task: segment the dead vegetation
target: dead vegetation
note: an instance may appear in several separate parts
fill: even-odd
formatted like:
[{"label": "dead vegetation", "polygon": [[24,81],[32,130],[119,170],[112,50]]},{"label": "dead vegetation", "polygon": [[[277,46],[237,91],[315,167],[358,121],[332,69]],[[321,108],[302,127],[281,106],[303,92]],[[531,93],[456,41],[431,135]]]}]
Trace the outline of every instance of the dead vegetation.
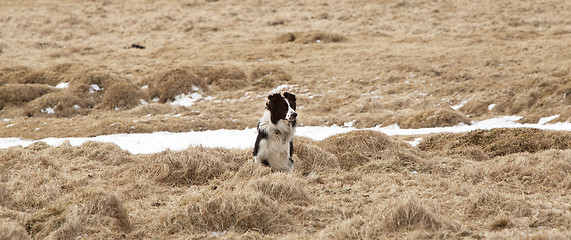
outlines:
[{"label": "dead vegetation", "polygon": [[[535,236],[569,236],[570,217],[566,210],[569,196],[560,194],[571,189],[571,162],[569,150],[560,150],[557,141],[545,146],[546,151],[532,153],[515,151],[481,161],[459,158],[444,158],[439,155],[447,150],[425,149],[417,150],[400,141],[377,132],[365,131],[338,135],[321,141],[298,138],[296,142],[296,174],[271,173],[269,168],[252,162],[251,149],[235,150],[194,147],[181,151],[168,151],[147,155],[131,155],[113,144],[89,142],[77,148],[66,144],[54,148],[40,142],[25,148],[18,147],[1,150],[0,161],[0,218],[9,220],[0,224],[3,236],[66,239],[79,237],[112,238],[171,238],[227,236],[232,237],[314,237],[332,239],[346,238],[355,239],[401,238],[409,233],[425,238],[454,238],[458,236],[473,237],[503,234],[514,237],[512,229],[521,229]],[[503,135],[513,134],[512,140],[530,136],[516,134],[519,129],[505,129]],[[520,189],[526,189],[523,197]],[[536,231],[548,228],[548,232]]]},{"label": "dead vegetation", "polygon": [[[441,1],[274,1],[168,1],[109,1],[6,1],[2,3],[0,50],[0,137],[39,139],[50,137],[82,137],[106,134],[167,131],[171,132],[254,128],[270,91],[287,90],[297,94],[300,125],[352,125],[359,128],[397,124],[402,128],[445,127],[507,115],[523,116],[521,123],[537,123],[541,118],[558,115],[548,123],[571,121],[570,1],[531,1],[511,0],[492,4],[463,0]],[[251,149],[234,150],[194,147],[181,151],[169,151],[146,155],[132,155],[112,144],[90,142],[76,148],[67,143],[55,148],[43,143],[0,150],[0,239],[215,239],[571,239],[571,226],[569,208],[571,184],[569,133],[526,129],[496,129],[457,134],[438,134],[425,136],[418,147],[377,132],[357,131],[318,141],[298,137],[295,141],[295,174],[272,174],[269,169],[251,162]],[[183,95],[196,96],[194,104],[186,108],[168,103]],[[146,49],[128,47],[136,43]]]},{"label": "dead vegetation", "polygon": [[118,82],[111,85],[108,90],[104,94],[102,100],[101,107],[106,109],[117,110],[130,109],[135,107],[145,102],[149,101],[148,97],[145,94],[139,87],[134,84],[130,82]]},{"label": "dead vegetation", "polygon": [[482,154],[474,153],[475,152],[482,152],[485,156],[490,157],[502,156],[515,153],[526,152],[532,153],[549,149],[569,149],[571,146],[571,135],[565,132],[544,131],[530,128],[518,128],[516,129],[503,129],[481,130],[474,131],[462,134],[440,134],[431,136],[425,139],[418,147],[423,150],[453,154],[457,153],[468,156],[473,155],[478,156]]},{"label": "dead vegetation", "polygon": [[275,41],[279,43],[284,43],[291,42],[304,44],[317,43],[334,43],[343,42],[347,40],[345,36],[338,34],[334,33],[330,33],[319,31],[311,31],[307,32],[296,32],[283,34],[279,36]]}]

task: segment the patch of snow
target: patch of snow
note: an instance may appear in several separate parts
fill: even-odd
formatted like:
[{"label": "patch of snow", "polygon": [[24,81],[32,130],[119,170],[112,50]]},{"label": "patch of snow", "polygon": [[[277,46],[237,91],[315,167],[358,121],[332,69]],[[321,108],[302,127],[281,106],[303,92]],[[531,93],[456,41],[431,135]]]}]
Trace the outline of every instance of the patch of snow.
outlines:
[{"label": "patch of snow", "polygon": [[9,124],[5,127],[8,128],[9,128],[16,125],[16,123],[11,123],[13,124]]},{"label": "patch of snow", "polygon": [[496,104],[491,104],[488,106],[488,110],[491,111],[496,107]]},{"label": "patch of snow", "polygon": [[423,138],[421,137],[417,138],[416,138],[412,141],[405,141],[408,143],[413,147],[414,147],[418,146],[420,142]]},{"label": "patch of snow", "polygon": [[8,118],[7,118],[3,118],[2,121],[4,122],[8,122],[12,120]]},{"label": "patch of snow", "polygon": [[199,91],[200,89],[198,86],[192,85],[191,89],[194,91]]},{"label": "patch of snow", "polygon": [[175,100],[170,103],[172,105],[186,106],[187,107],[192,105],[198,100],[202,99],[202,95],[198,93],[193,93],[191,94],[182,94],[175,96]]},{"label": "patch of snow", "polygon": [[143,99],[140,99],[140,104],[143,105],[148,105],[148,102]]},{"label": "patch of snow", "polygon": [[468,101],[469,100],[462,100],[461,103],[460,103],[456,105],[450,106],[452,109],[457,110],[465,105]]},{"label": "patch of snow", "polygon": [[54,114],[55,112],[54,108],[48,107],[49,108],[41,109],[40,112],[48,114]]},{"label": "patch of snow", "polygon": [[141,87],[141,90],[145,90],[148,89],[149,85],[145,85]]},{"label": "patch of snow", "polygon": [[54,87],[60,89],[65,89],[69,87],[69,82],[63,82],[58,84]]},{"label": "patch of snow", "polygon": [[80,106],[76,104],[72,106],[74,107],[72,108],[77,109],[81,109],[81,106]]},{"label": "patch of snow", "polygon": [[207,96],[202,99],[204,100],[216,100],[216,98],[212,96]]},{"label": "patch of snow", "polygon": [[561,115],[553,115],[553,116],[541,118],[538,122],[537,124],[539,125],[543,125],[559,117]]},{"label": "patch of snow", "polygon": [[154,98],[150,101],[155,102],[159,102],[160,99],[157,97]]},{"label": "patch of snow", "polygon": [[285,90],[292,90],[296,87],[294,85],[286,84],[282,84],[284,85],[279,85],[279,86],[270,91],[270,93],[277,93],[281,92]]},{"label": "patch of snow", "polygon": [[355,121],[354,119],[353,121],[347,122],[345,122],[343,126],[346,127],[352,127],[354,125]]},{"label": "patch of snow", "polygon": [[90,87],[90,93],[92,94],[96,92],[97,91],[101,91],[102,89],[96,84],[91,84]]}]

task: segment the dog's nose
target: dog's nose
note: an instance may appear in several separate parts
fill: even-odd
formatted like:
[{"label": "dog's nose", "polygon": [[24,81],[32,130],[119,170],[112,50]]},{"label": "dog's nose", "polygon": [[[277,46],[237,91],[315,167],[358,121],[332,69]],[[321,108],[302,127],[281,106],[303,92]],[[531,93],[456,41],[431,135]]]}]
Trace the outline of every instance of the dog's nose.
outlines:
[{"label": "dog's nose", "polygon": [[292,120],[293,119],[297,119],[296,118],[298,114],[295,112],[294,111],[291,115]]}]

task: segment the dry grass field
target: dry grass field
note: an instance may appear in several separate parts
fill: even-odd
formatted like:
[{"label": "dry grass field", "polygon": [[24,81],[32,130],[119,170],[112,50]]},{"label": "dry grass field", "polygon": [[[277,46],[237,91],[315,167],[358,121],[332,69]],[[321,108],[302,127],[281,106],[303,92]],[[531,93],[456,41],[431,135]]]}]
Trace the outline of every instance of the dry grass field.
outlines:
[{"label": "dry grass field", "polygon": [[[297,94],[300,126],[342,125],[349,121],[359,128],[397,124],[402,128],[442,127],[508,115],[522,116],[521,123],[536,123],[542,117],[560,115],[549,123],[571,121],[571,1],[479,1],[457,0],[340,1],[188,0],[104,0],[78,1],[0,0],[0,137],[35,139],[50,137],[84,137],[117,133],[176,132],[255,127],[268,93],[279,88]],[[416,148],[405,142],[416,137],[391,137],[374,131],[355,131],[318,141],[296,137],[295,174],[270,173],[269,169],[252,163],[251,149],[237,150],[191,147],[186,150],[134,156],[113,144],[89,142],[77,148],[66,143],[56,148],[43,143],[0,150],[0,239],[384,239],[571,239],[571,133],[524,129],[496,129],[457,134],[426,135]],[[170,105],[182,94],[195,96],[194,104],[186,107]]]}]

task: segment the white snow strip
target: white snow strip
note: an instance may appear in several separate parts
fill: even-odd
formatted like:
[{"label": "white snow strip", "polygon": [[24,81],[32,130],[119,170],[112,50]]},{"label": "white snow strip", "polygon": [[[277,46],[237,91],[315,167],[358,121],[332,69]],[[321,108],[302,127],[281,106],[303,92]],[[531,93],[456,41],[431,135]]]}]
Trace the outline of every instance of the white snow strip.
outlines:
[{"label": "white snow strip", "polygon": [[69,87],[69,82],[63,82],[58,84],[54,87],[60,89],[65,89]]},{"label": "white snow strip", "polygon": [[[186,149],[190,146],[197,146],[246,149],[252,148],[256,138],[256,129],[249,128],[242,130],[218,130],[178,133],[163,132],[149,133],[125,134],[105,135],[87,138],[48,138],[40,140],[24,140],[20,138],[0,138],[0,148],[6,148],[16,146],[21,146],[25,147],[35,142],[44,142],[51,146],[58,146],[67,141],[73,146],[78,146],[88,141],[107,142],[113,143],[134,154],[143,154],[156,153],[169,149],[177,151]],[[537,124],[526,124],[516,123],[523,117],[513,116],[507,116],[472,123],[472,125],[461,125],[450,127],[411,129],[401,129],[396,125],[363,129],[377,131],[390,135],[424,135],[434,133],[457,133],[468,132],[481,129],[508,128],[531,128],[562,131],[571,131],[571,123]],[[316,140],[321,140],[334,135],[359,130],[353,127],[332,126],[332,127],[306,126],[296,128],[296,136],[307,137]],[[411,143],[411,146],[422,140],[417,138]]]},{"label": "white snow strip", "polygon": [[553,115],[553,116],[541,118],[538,122],[537,124],[539,125],[543,125],[559,117],[561,115]]},{"label": "white snow strip", "polygon": [[491,104],[488,106],[488,110],[491,111],[496,107],[496,104]]}]

